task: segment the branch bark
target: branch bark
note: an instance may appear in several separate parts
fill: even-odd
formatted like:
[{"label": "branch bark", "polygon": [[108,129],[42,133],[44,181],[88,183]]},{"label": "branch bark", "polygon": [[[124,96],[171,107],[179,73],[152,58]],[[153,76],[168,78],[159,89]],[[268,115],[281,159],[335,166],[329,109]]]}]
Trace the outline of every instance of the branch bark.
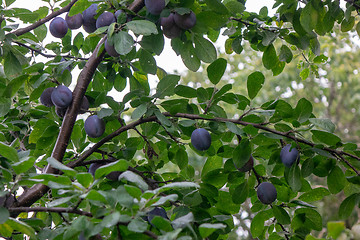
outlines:
[{"label": "branch bark", "polygon": [[52,208],[42,207],[12,207],[7,210],[11,213],[31,212],[47,212],[66,213],[70,213],[87,216],[89,217],[93,217],[93,215],[89,212],[84,211],[77,209],[68,208],[56,207]]}]

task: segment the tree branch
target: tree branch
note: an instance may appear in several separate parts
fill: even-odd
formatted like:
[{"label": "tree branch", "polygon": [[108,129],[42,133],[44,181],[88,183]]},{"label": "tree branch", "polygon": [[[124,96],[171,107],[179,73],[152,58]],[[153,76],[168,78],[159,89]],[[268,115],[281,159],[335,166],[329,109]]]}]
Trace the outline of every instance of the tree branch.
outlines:
[{"label": "tree branch", "polygon": [[77,2],[79,0],[72,0],[70,3],[61,9],[50,14],[44,18],[39,20],[33,24],[28,26],[27,27],[18,29],[10,33],[17,35],[15,36],[19,36],[31,31],[32,30],[36,28],[49,21],[55,17],[65,12],[68,12],[73,5],[73,4]]}]

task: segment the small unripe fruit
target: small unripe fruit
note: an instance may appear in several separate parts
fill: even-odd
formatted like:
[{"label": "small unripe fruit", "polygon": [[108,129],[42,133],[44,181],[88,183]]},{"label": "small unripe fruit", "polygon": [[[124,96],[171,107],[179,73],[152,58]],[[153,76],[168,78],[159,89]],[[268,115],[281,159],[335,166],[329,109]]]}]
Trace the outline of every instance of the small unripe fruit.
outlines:
[{"label": "small unripe fruit", "polygon": [[83,23],[83,18],[81,14],[80,13],[72,16],[70,17],[68,16],[68,12],[65,18],[65,20],[67,24],[69,29],[77,29],[81,27]]},{"label": "small unripe fruit", "polygon": [[160,15],[160,14],[165,7],[165,0],[145,0],[145,5],[149,13],[150,13],[154,15]]},{"label": "small unripe fruit", "polygon": [[195,149],[202,151],[209,149],[211,145],[211,137],[208,131],[202,128],[200,128],[193,131],[191,137],[191,142]]},{"label": "small unripe fruit", "polygon": [[49,26],[50,33],[55,37],[58,38],[63,38],[66,34],[68,30],[68,26],[66,22],[63,18],[59,17],[55,17],[51,22]]},{"label": "small unripe fruit", "polygon": [[96,21],[96,28],[105,27],[103,26],[108,26],[112,23],[116,21],[115,18],[114,14],[110,12],[104,11],[106,12],[104,12],[100,15]]},{"label": "small unripe fruit", "polygon": [[101,136],[104,133],[105,129],[105,122],[96,115],[92,115],[85,120],[84,127],[85,131],[89,137],[93,138],[97,138]]},{"label": "small unripe fruit", "polygon": [[54,89],[55,89],[54,87],[50,87],[50,88],[45,89],[41,95],[40,97],[40,101],[43,105],[47,107],[51,107],[54,106],[54,105],[51,99],[51,95]]},{"label": "small unripe fruit", "polygon": [[277,196],[277,191],[275,187],[272,183],[267,182],[263,182],[258,186],[257,191],[257,195],[259,200],[264,204],[270,204],[276,200]]},{"label": "small unripe fruit", "polygon": [[299,157],[299,153],[297,149],[296,148],[292,148],[290,151],[291,145],[292,144],[287,144],[287,145],[283,147],[280,153],[280,158],[282,162],[285,166],[289,168],[297,161]]},{"label": "small unripe fruit", "polygon": [[71,90],[67,87],[63,85],[61,85],[56,88],[53,91],[51,95],[51,99],[54,105],[60,108],[66,108],[71,104],[72,100],[72,94]]},{"label": "small unripe fruit", "polygon": [[190,29],[195,26],[196,22],[196,15],[191,10],[191,12],[187,14],[181,15],[177,13],[176,13],[174,17],[174,22],[175,20],[176,25],[183,29],[187,30]]}]

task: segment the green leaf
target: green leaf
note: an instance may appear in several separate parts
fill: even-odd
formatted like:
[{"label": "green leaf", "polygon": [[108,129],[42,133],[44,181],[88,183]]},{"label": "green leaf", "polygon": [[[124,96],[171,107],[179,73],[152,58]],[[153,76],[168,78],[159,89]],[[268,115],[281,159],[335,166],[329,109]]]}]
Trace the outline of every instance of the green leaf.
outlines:
[{"label": "green leaf", "polygon": [[356,17],[352,16],[348,19],[344,18],[344,19],[341,23],[341,30],[342,32],[346,32],[352,30],[353,26],[354,28],[355,22],[355,18]]},{"label": "green leaf", "polygon": [[126,171],[128,167],[128,162],[125,160],[122,159],[115,162],[107,164],[98,168],[95,173],[95,179],[99,179],[101,177],[105,176],[114,171],[118,171],[123,172],[121,171]]},{"label": "green leaf", "polygon": [[174,91],[175,87],[179,81],[180,80],[180,76],[176,75],[166,75],[165,77],[161,79],[157,86],[156,91],[156,95],[155,93],[154,97],[163,98],[166,96],[170,96],[174,94]]},{"label": "green leaf", "polygon": [[265,221],[269,218],[269,214],[266,212],[262,211],[257,213],[251,222],[250,230],[253,238],[256,238],[260,236],[264,230],[265,228]]},{"label": "green leaf", "polygon": [[262,61],[265,68],[269,69],[269,70],[275,67],[278,61],[278,58],[276,54],[276,51],[273,45],[271,43],[265,50],[262,57]]},{"label": "green leaf", "polygon": [[281,207],[275,205],[272,207],[273,213],[278,223],[285,225],[290,224],[291,222],[291,220],[289,214]]},{"label": "green leaf", "polygon": [[18,174],[23,173],[27,171],[32,167],[33,167],[34,163],[36,160],[36,158],[34,157],[26,157],[21,159],[20,160],[20,161],[13,164],[12,163],[12,168],[13,168],[16,174]]},{"label": "green leaf", "polygon": [[189,161],[187,153],[184,148],[182,148],[180,147],[176,153],[175,156],[176,163],[179,167],[180,169],[184,169],[188,164],[188,159]]},{"label": "green leaf", "polygon": [[196,56],[195,50],[191,42],[189,41],[188,40],[180,49],[180,54],[183,62],[188,69],[194,72],[196,72],[199,68],[201,64],[200,60],[197,55]]},{"label": "green leaf", "polygon": [[168,127],[170,127],[172,124],[173,123],[158,110],[153,112],[155,113],[155,115],[160,122],[162,124]]},{"label": "green leaf", "polygon": [[91,184],[93,181],[93,176],[89,173],[81,172],[83,173],[78,173],[76,176],[76,178],[80,184],[86,188],[88,188]]},{"label": "green leaf", "polygon": [[304,68],[300,73],[299,75],[303,81],[308,78],[310,73],[310,69],[308,68]]},{"label": "green leaf", "polygon": [[340,142],[342,140],[339,137],[331,133],[319,130],[311,130],[312,133],[315,138],[322,143],[332,146],[333,146]]},{"label": "green leaf", "polygon": [[333,239],[338,239],[338,238],[340,235],[345,229],[345,222],[341,221],[332,221],[327,223],[327,228],[328,232],[327,236],[332,238]]},{"label": "green leaf", "polygon": [[35,231],[32,227],[25,223],[21,221],[10,217],[6,223],[7,224],[12,228],[12,229],[29,236],[32,240],[32,238],[36,240]]},{"label": "green leaf", "polygon": [[247,81],[247,88],[250,99],[254,99],[262,87],[265,81],[265,79],[264,75],[260,72],[256,71],[258,72],[254,72],[249,75]]},{"label": "green leaf", "polygon": [[173,182],[175,183],[170,183],[154,190],[156,192],[154,193],[159,193],[164,192],[170,190],[178,189],[195,188],[199,188],[201,187],[197,184],[193,182]]},{"label": "green leaf", "polygon": [[66,174],[67,175],[71,176],[75,176],[77,172],[73,169],[66,166],[54,158],[53,157],[49,157],[48,159],[47,157],[47,162],[54,168],[60,170]]},{"label": "green leaf", "polygon": [[4,207],[0,207],[0,224],[2,224],[6,222],[10,216],[10,214],[8,210],[6,210],[8,209]]},{"label": "green leaf", "polygon": [[227,60],[223,59],[224,58],[219,58],[210,64],[207,68],[207,73],[208,77],[213,84],[217,84],[220,80],[223,75],[224,75],[226,68],[227,64]]},{"label": "green leaf", "polygon": [[154,216],[154,217],[151,221],[152,224],[159,229],[167,232],[171,232],[173,229],[173,228],[170,222],[169,221],[169,220],[162,218],[164,217],[158,216]]},{"label": "green leaf", "polygon": [[121,31],[120,32],[113,34],[113,35],[109,40],[111,44],[113,44],[114,47],[117,53],[118,53],[121,55],[125,55],[129,53],[132,49],[133,47],[134,41],[131,35],[130,36],[127,32]]},{"label": "green leaf", "polygon": [[[295,215],[302,216],[300,217],[302,220],[302,225],[309,229],[313,229],[319,231],[322,229],[322,218],[320,214],[315,210],[310,208],[301,208],[295,210]],[[294,219],[291,225],[291,226],[296,229],[298,228],[294,226]]]},{"label": "green leaf", "polygon": [[232,194],[232,201],[236,204],[241,204],[246,201],[247,198],[249,194],[249,189],[248,182],[246,181],[244,182],[235,188],[233,193]]},{"label": "green leaf", "polygon": [[142,177],[133,172],[129,171],[125,171],[119,176],[119,180],[124,179],[128,181],[133,183],[141,189],[145,191],[146,189],[147,191],[149,187]]},{"label": "green leaf", "polygon": [[326,188],[320,187],[318,188],[313,189],[309,191],[308,191],[300,196],[299,199],[303,200],[301,201],[310,202],[319,201],[323,199],[325,196],[330,195],[330,193]]},{"label": "green leaf", "polygon": [[233,161],[237,168],[241,168],[242,167],[248,162],[251,155],[251,151],[252,149],[250,143],[248,139],[242,139],[237,147],[234,149],[233,154]]},{"label": "green leaf", "polygon": [[0,98],[0,117],[2,117],[6,115],[10,110],[11,106],[11,101],[13,101],[9,98]]},{"label": "green leaf", "polygon": [[206,3],[208,7],[214,11],[215,12],[221,14],[229,14],[229,12],[227,8],[220,2],[222,1],[216,0],[205,0]]},{"label": "green leaf", "polygon": [[9,79],[11,79],[19,75],[22,71],[22,66],[21,64],[14,54],[10,51],[6,54],[6,55],[4,59],[4,71],[6,75]]},{"label": "green leaf", "polygon": [[7,159],[12,162],[18,162],[19,160],[18,153],[17,155],[17,150],[16,150],[8,145],[4,143],[0,142],[0,155],[1,155]]},{"label": "green leaf", "polygon": [[310,118],[309,121],[317,127],[318,127],[328,132],[333,133],[335,130],[335,124],[332,123],[330,119],[324,119]]},{"label": "green leaf", "polygon": [[153,22],[146,20],[133,20],[126,23],[127,28],[136,34],[147,36],[153,34],[158,34],[157,28],[155,24]]},{"label": "green leaf", "polygon": [[146,113],[148,109],[148,104],[146,103],[144,103],[140,105],[132,112],[131,117],[131,118],[135,120],[138,119]]},{"label": "green leaf", "polygon": [[354,208],[358,203],[360,199],[360,194],[358,193],[354,193],[348,197],[340,204],[339,211],[339,218],[341,219],[345,219],[349,217],[353,211]]},{"label": "green leaf", "polygon": [[217,223],[213,224],[209,223],[204,223],[199,226],[199,231],[202,238],[205,238],[211,235],[215,230],[222,229],[226,228],[226,225],[221,223]]},{"label": "green leaf", "polygon": [[91,200],[94,201],[98,201],[106,204],[107,202],[105,197],[97,191],[93,189],[90,190],[90,191],[85,194],[81,195],[80,198],[85,199]]},{"label": "green leaf", "polygon": [[300,190],[302,185],[301,180],[301,172],[299,167],[297,164],[293,164],[290,169],[286,179],[287,179],[287,181],[293,191],[296,192]]},{"label": "green leaf", "polygon": [[302,123],[308,120],[312,113],[313,108],[311,102],[307,100],[304,98],[303,98],[299,100],[296,107],[295,108],[295,113],[297,116],[299,122]]},{"label": "green leaf", "polygon": [[197,96],[197,92],[196,89],[192,88],[188,86],[182,85],[177,85],[175,88],[175,94],[176,94],[183,97],[188,98],[195,98]]},{"label": "green leaf", "polygon": [[84,9],[88,8],[91,4],[92,3],[87,0],[78,0],[78,1],[74,3],[74,5],[70,8],[69,15],[70,16],[77,15],[75,14],[81,13],[85,10]]},{"label": "green leaf", "polygon": [[310,3],[311,4],[306,4],[304,8],[302,9],[300,17],[300,22],[303,29],[309,33],[315,28],[318,21],[319,15],[318,11],[314,8],[312,4]]},{"label": "green leaf", "polygon": [[155,75],[157,72],[157,67],[156,62],[152,54],[147,51],[142,49],[140,52],[139,59],[140,65],[143,71],[144,71],[147,73],[149,73]]},{"label": "green leaf", "polygon": [[205,176],[208,172],[212,171],[212,170],[221,168],[223,164],[223,158],[222,158],[218,156],[212,156],[208,157],[205,163],[201,172],[201,176]]},{"label": "green leaf", "polygon": [[281,61],[285,61],[286,63],[290,63],[293,58],[293,56],[292,52],[286,45],[282,45],[280,49],[279,60]]},{"label": "green leaf", "polygon": [[201,60],[206,63],[210,63],[216,60],[217,56],[217,54],[215,46],[208,40],[204,38],[200,35],[196,34],[194,37],[194,42],[195,46],[194,50],[196,54],[197,57]]},{"label": "green leaf", "polygon": [[327,178],[327,184],[329,189],[331,193],[336,194],[343,190],[347,182],[345,175],[339,166],[335,166],[330,173]]}]

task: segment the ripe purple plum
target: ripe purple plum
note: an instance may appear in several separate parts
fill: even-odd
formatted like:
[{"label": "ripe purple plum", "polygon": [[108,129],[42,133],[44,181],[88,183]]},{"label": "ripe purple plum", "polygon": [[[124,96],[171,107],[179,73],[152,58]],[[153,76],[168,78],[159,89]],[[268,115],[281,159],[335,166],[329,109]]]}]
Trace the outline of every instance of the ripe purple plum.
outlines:
[{"label": "ripe purple plum", "polygon": [[235,165],[235,166],[238,170],[238,171],[242,172],[246,172],[250,171],[253,167],[254,163],[253,156],[250,156],[250,157],[247,163],[245,163],[245,165],[243,167],[239,168]]},{"label": "ripe purple plum", "polygon": [[195,26],[196,22],[196,15],[191,10],[191,12],[187,14],[181,15],[177,13],[176,13],[174,17],[174,22],[175,20],[176,25],[185,30],[191,29],[191,28]]},{"label": "ripe purple plum", "polygon": [[175,14],[173,13],[169,13],[171,14],[167,17],[163,17],[160,19],[160,23],[163,29],[163,32],[165,36],[171,39],[179,37],[181,33],[181,29],[175,24],[174,18]]},{"label": "ripe purple plum", "polygon": [[101,136],[104,133],[105,129],[105,122],[96,115],[92,115],[86,119],[84,125],[85,131],[89,137],[93,138],[97,138]]},{"label": "ripe purple plum", "polygon": [[264,204],[270,204],[276,200],[277,196],[277,191],[275,187],[272,183],[268,182],[263,182],[258,186],[257,191],[257,195],[259,200]]},{"label": "ripe purple plum", "polygon": [[66,108],[71,104],[72,100],[72,91],[67,87],[63,85],[61,85],[56,88],[53,91],[51,95],[51,99],[53,103],[56,107],[62,108]]},{"label": "ripe purple plum", "polygon": [[114,47],[115,46],[113,46],[109,43],[107,39],[105,41],[105,49],[108,54],[113,57],[118,57],[119,55],[116,51]]},{"label": "ripe purple plum", "polygon": [[79,114],[87,113],[85,112],[88,110],[90,105],[88,100],[86,96],[84,96],[82,100],[82,105],[81,103]]},{"label": "ripe purple plum", "polygon": [[154,15],[160,15],[160,14],[165,7],[165,0],[145,0],[145,5],[149,13],[150,13]]},{"label": "ripe purple plum", "polygon": [[86,32],[91,33],[95,31],[96,29],[96,21],[95,17],[97,12],[98,4],[92,4],[90,7],[83,11],[82,15],[83,17],[83,27]]},{"label": "ripe purple plum", "polygon": [[51,22],[49,26],[50,33],[55,37],[58,38],[63,38],[66,34],[68,30],[68,26],[66,22],[63,18],[59,17],[55,17]]},{"label": "ripe purple plum", "polygon": [[199,128],[199,129],[194,130],[191,135],[191,142],[195,149],[202,151],[209,149],[211,145],[211,137],[208,131],[203,128]]},{"label": "ripe purple plum", "polygon": [[50,88],[45,89],[41,95],[40,97],[40,101],[44,106],[49,107],[50,107],[54,106],[54,104],[51,99],[51,95],[53,91],[56,88],[52,87],[48,87]]},{"label": "ripe purple plum", "polygon": [[100,15],[96,21],[96,28],[105,27],[103,26],[108,26],[112,23],[116,21],[114,14],[110,12],[104,11],[106,12],[104,12]]},{"label": "ripe purple plum", "polygon": [[147,221],[153,226],[154,226],[151,222],[155,216],[159,216],[165,219],[169,219],[168,218],[167,214],[164,208],[160,207],[155,207],[154,209],[148,212],[147,217]]},{"label": "ripe purple plum", "polygon": [[292,144],[287,144],[287,145],[283,147],[280,153],[280,158],[282,162],[285,166],[289,168],[297,161],[299,157],[299,153],[297,149],[296,148],[292,148],[290,151],[291,145]]},{"label": "ripe purple plum", "polygon": [[83,18],[81,14],[80,13],[72,16],[70,17],[67,12],[67,16],[66,14],[65,20],[67,24],[69,29],[76,29],[80,28],[83,24]]}]

